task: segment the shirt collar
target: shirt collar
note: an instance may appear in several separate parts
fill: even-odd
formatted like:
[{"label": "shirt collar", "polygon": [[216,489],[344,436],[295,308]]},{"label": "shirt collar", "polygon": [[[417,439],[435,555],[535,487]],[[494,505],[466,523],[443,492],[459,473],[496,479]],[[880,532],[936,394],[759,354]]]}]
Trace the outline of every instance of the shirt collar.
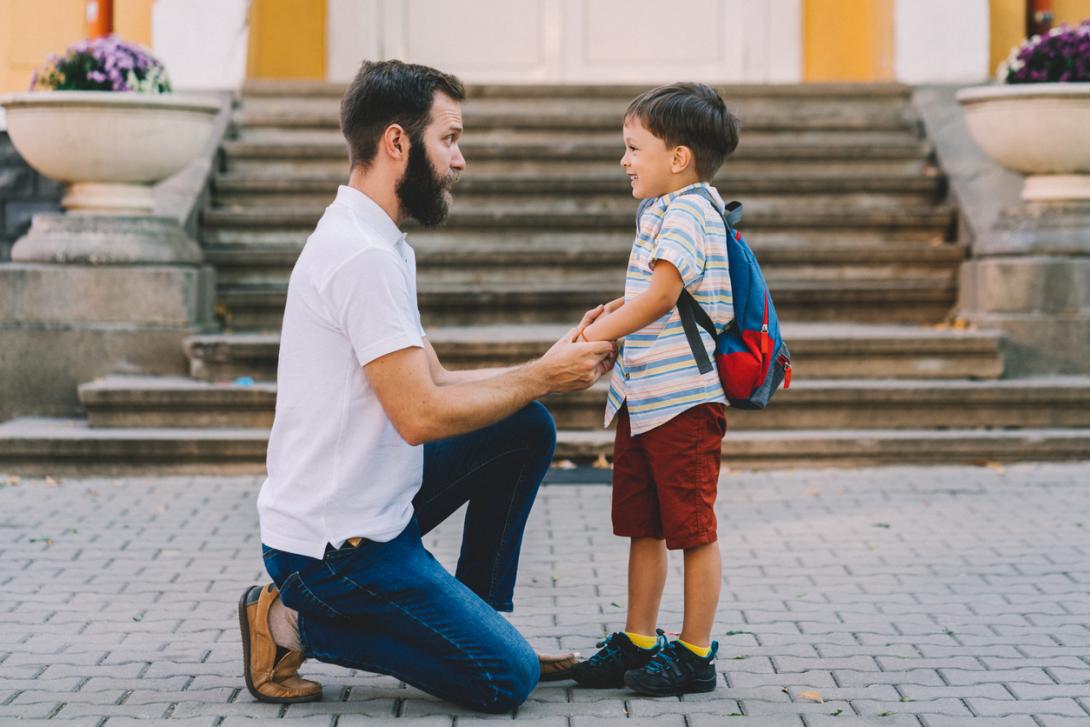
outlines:
[{"label": "shirt collar", "polygon": [[662,209],[666,208],[675,200],[687,191],[693,189],[700,187],[708,189],[716,200],[718,209],[722,211],[724,204],[718,190],[713,186],[706,182],[697,182],[661,196],[657,201],[658,206]]},{"label": "shirt collar", "polygon": [[334,204],[347,206],[360,222],[376,232],[381,240],[393,246],[405,240],[405,235],[398,227],[382,207],[364,193],[352,187],[340,184]]}]

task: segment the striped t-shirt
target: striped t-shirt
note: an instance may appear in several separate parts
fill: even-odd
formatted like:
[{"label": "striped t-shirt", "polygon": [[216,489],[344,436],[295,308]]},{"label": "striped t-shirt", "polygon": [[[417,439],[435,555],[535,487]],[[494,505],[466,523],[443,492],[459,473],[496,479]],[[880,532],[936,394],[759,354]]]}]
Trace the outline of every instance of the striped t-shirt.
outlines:
[{"label": "striped t-shirt", "polygon": [[[654,261],[665,260],[678,269],[685,287],[709,315],[720,332],[733,318],[732,295],[728,267],[724,224],[719,212],[703,197],[694,194],[682,195],[685,191],[699,186],[707,187],[721,210],[724,204],[717,191],[707,183],[697,183],[657,198],[642,213],[628,264],[624,301],[630,301],[649,289]],[[626,401],[633,435],[644,433],[697,405],[712,402],[727,403],[715,368],[706,374],[700,373],[683,329],[678,310],[674,309],[644,328],[623,338],[622,350],[612,375],[605,414],[605,426],[609,424]],[[701,337],[713,362],[715,345],[711,336],[698,325]]]}]

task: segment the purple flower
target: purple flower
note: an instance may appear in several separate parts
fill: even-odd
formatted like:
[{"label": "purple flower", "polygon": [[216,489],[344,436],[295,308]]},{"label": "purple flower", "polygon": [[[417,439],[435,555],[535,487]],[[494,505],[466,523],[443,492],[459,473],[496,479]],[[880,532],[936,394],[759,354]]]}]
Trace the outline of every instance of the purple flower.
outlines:
[{"label": "purple flower", "polygon": [[1075,28],[1064,25],[1054,29],[1044,36],[1034,36],[1015,49],[1000,70],[1000,80],[1007,83],[1074,82],[1090,82],[1090,19]]},{"label": "purple flower", "polygon": [[70,47],[63,56],[51,55],[45,66],[35,72],[32,85],[57,90],[92,90],[137,91],[158,93],[170,91],[170,84],[162,64],[138,45],[125,42],[114,35],[77,43]]}]

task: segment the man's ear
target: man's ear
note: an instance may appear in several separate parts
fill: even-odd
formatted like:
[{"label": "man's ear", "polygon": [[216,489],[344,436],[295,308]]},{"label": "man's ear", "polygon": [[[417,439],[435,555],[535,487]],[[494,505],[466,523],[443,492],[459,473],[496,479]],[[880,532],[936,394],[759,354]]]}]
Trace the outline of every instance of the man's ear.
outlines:
[{"label": "man's ear", "polygon": [[671,169],[672,173],[677,174],[683,173],[690,167],[693,162],[693,154],[690,148],[683,146],[676,146],[673,151],[673,155],[671,161]]},{"label": "man's ear", "polygon": [[408,136],[404,129],[398,124],[392,124],[385,128],[382,139],[382,146],[385,153],[392,159],[399,161],[407,157],[410,144]]}]

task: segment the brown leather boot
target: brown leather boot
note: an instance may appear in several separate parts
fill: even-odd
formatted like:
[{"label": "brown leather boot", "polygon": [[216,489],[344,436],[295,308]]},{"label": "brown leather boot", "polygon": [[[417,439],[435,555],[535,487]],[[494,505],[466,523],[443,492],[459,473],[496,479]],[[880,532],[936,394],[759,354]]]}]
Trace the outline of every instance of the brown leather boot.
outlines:
[{"label": "brown leather boot", "polygon": [[301,652],[288,650],[276,645],[271,635],[268,624],[269,610],[279,595],[276,587],[271,583],[264,587],[253,585],[244,591],[239,603],[239,616],[243,649],[245,682],[250,693],[259,701],[274,703],[292,703],[314,701],[321,698],[321,684],[299,677],[297,671],[303,660]]}]

